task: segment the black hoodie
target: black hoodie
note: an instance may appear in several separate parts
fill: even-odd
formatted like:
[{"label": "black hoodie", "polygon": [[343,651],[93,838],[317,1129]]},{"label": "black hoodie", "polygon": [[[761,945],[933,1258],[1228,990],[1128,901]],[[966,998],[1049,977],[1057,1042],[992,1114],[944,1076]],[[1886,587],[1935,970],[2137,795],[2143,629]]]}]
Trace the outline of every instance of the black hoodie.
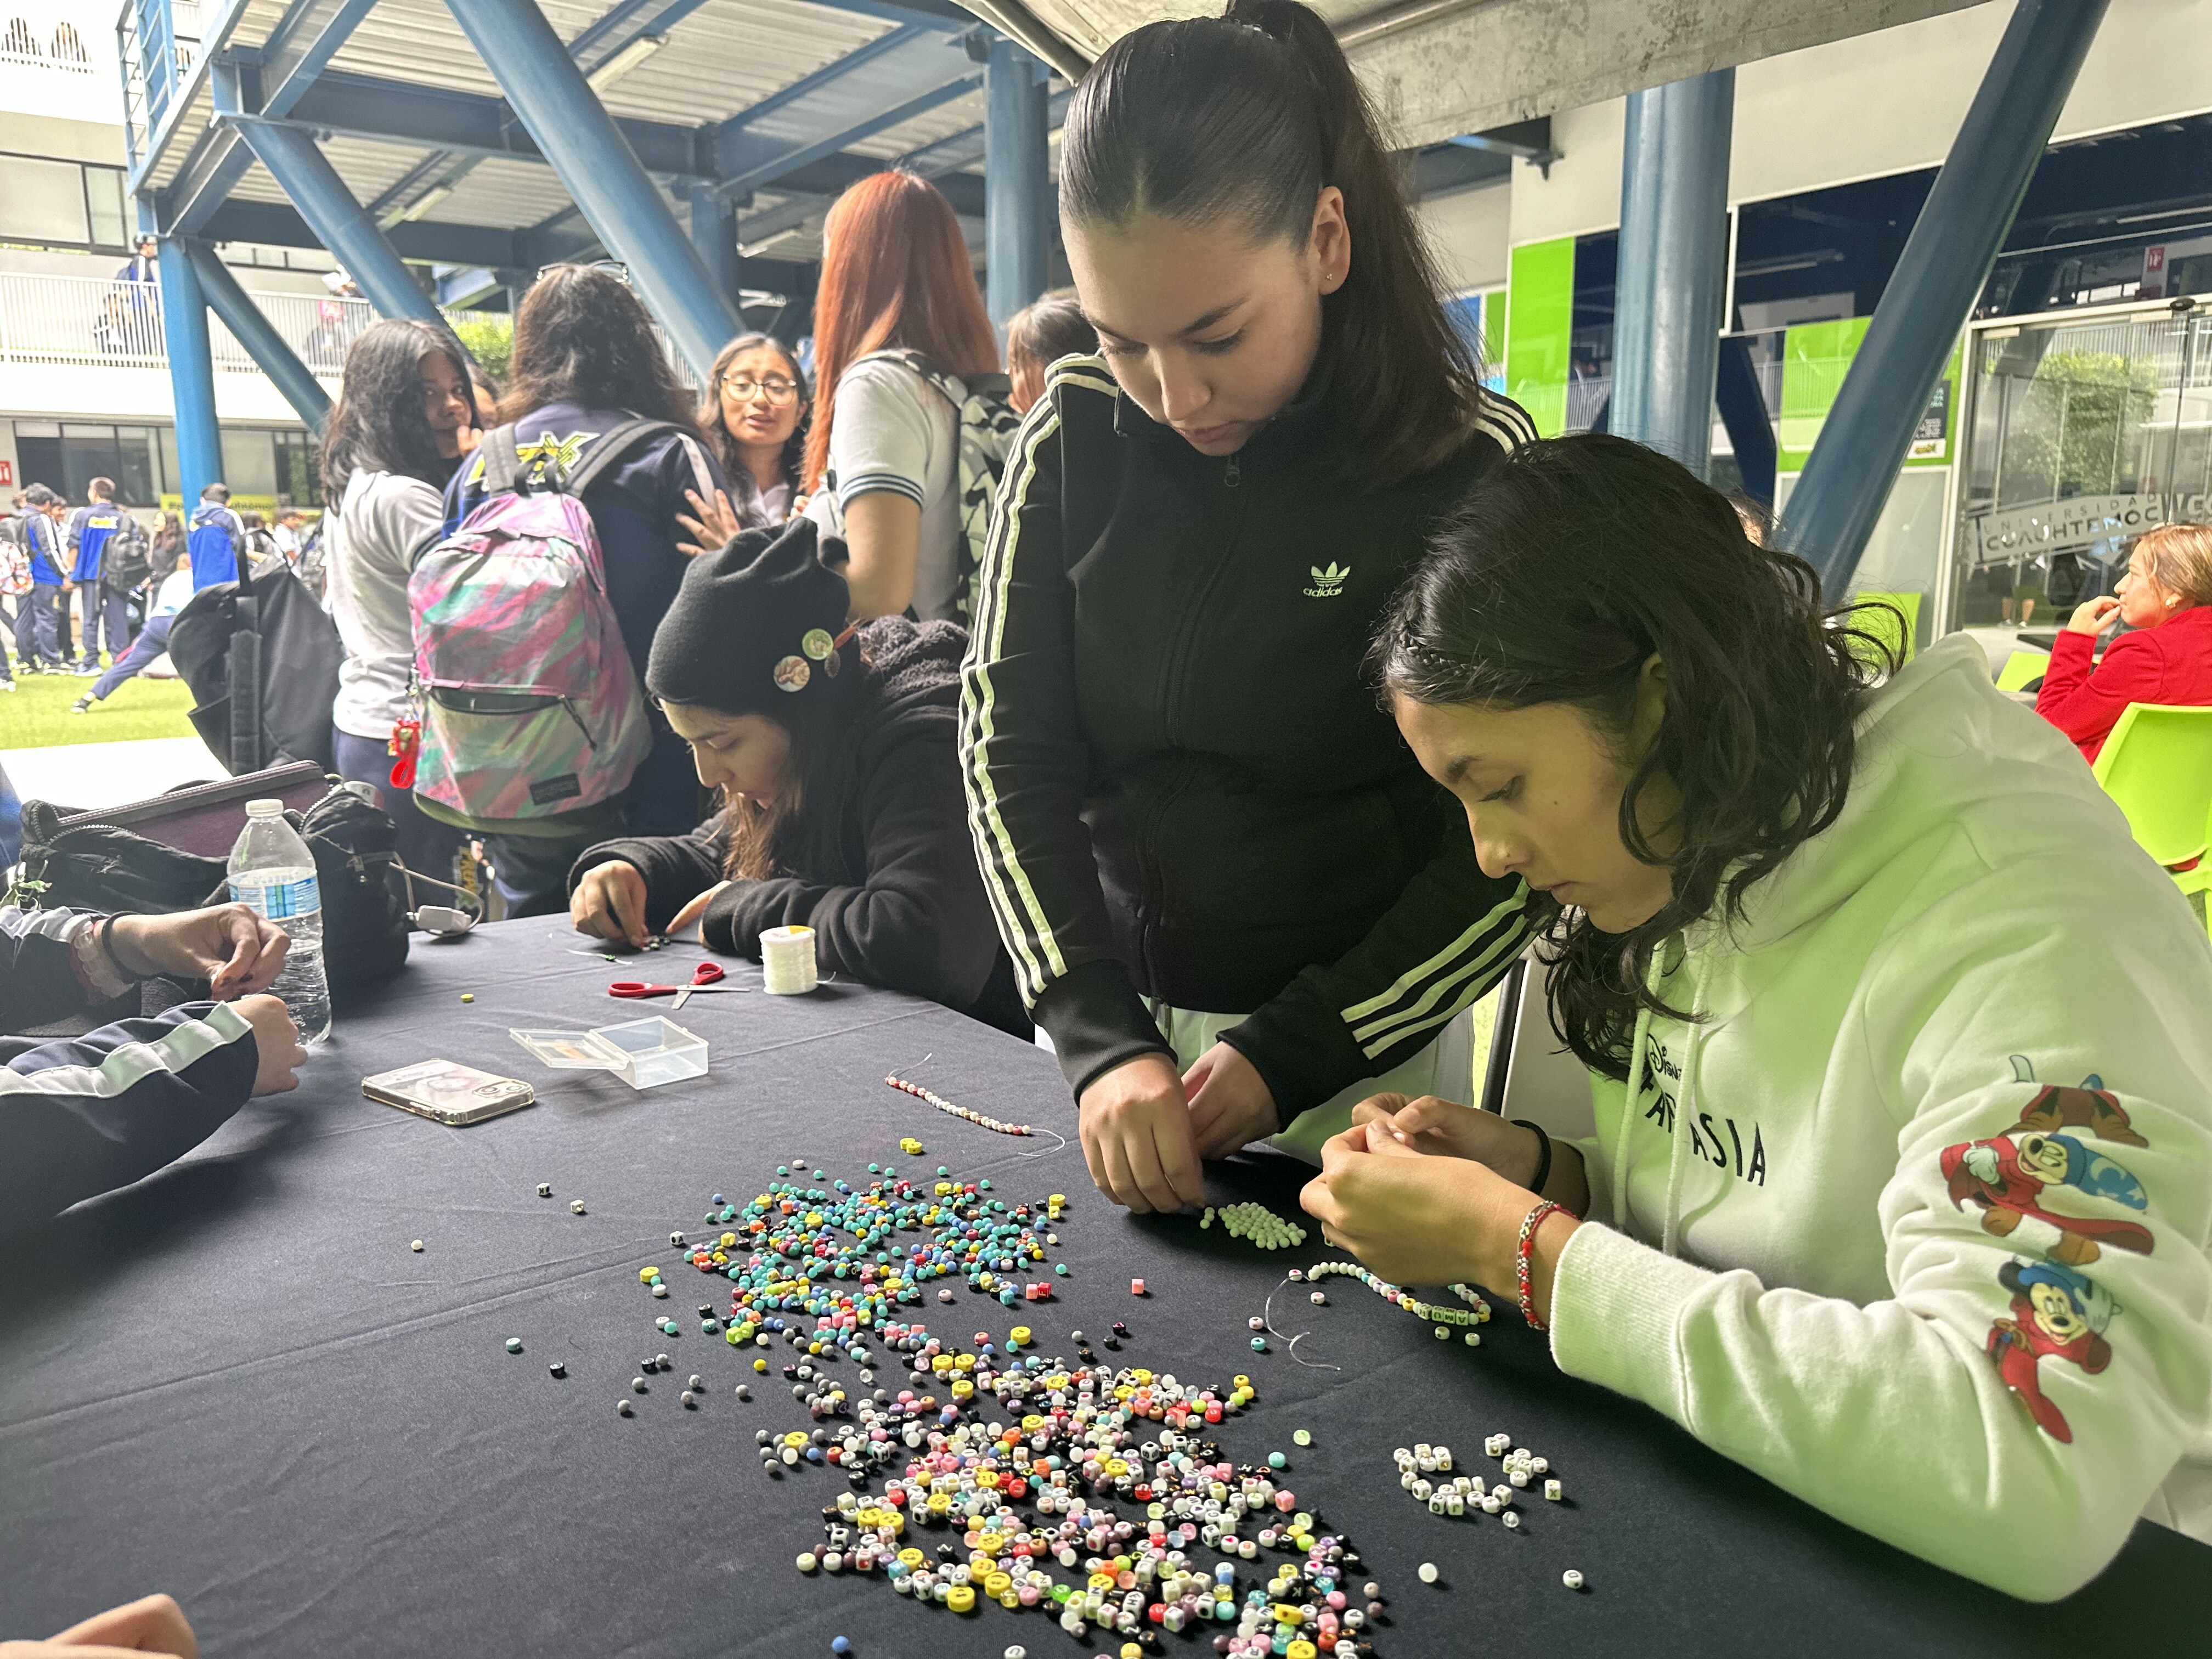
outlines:
[{"label": "black hoodie", "polygon": [[977,587],[963,710],[963,759],[975,843],[1021,987],[1075,1091],[1128,1057],[1167,1048],[1145,998],[1184,1010],[1249,1016],[1223,1034],[1261,1073],[1283,1121],[1412,1057],[1511,963],[1524,934],[1522,884],[1484,877],[1476,864],[1463,811],[1424,775],[1362,676],[1370,635],[1440,517],[1534,431],[1518,407],[1496,398],[1456,454],[1426,474],[1360,492],[1334,478],[1322,398],[1293,404],[1231,458],[1206,458],[1121,394],[1099,357],[1061,359],[1014,441]]},{"label": "black hoodie", "polygon": [[[966,830],[956,750],[960,662],[967,636],[954,624],[883,617],[860,629],[865,672],[842,681],[827,763],[809,783],[802,808],[779,827],[773,852],[778,877],[732,882],[706,909],[702,935],[709,949],[758,958],[760,933],[784,924],[813,927],[820,969],[929,999],[1026,1039],[1032,1029],[1015,990],[1011,965],[997,939]],[[614,839],[586,849],[570,870],[571,890],[592,866],[614,860],[631,863],[646,877],[647,926],[662,927],[687,901],[722,878],[730,841],[720,814],[688,836]]]}]

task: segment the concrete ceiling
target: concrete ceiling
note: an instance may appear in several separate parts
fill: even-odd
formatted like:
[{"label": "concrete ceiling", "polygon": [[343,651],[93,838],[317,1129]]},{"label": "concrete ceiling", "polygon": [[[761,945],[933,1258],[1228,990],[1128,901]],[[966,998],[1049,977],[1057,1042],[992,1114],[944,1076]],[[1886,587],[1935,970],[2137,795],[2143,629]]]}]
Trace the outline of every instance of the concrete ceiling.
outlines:
[{"label": "concrete ceiling", "polygon": [[[1692,76],[1964,9],[1978,0],[1406,0],[1377,9],[1370,0],[1314,0],[1346,40],[1352,62],[1402,145],[1420,145],[1603,100]],[[1085,59],[1093,58],[1121,33],[1161,18],[1218,14],[1219,6],[1179,0],[1026,0],[1027,13]],[[970,9],[1000,9],[1000,0],[983,0]]]}]

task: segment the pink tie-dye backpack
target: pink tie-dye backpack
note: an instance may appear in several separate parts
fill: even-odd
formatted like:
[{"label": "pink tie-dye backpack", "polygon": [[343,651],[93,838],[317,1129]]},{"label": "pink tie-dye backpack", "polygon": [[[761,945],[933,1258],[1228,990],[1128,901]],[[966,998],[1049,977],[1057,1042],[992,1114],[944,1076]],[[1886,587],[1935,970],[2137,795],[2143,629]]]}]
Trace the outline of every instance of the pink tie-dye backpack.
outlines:
[{"label": "pink tie-dye backpack", "polygon": [[678,429],[667,422],[633,419],[603,434],[572,474],[549,459],[520,460],[511,425],[484,436],[484,498],[455,531],[417,561],[409,580],[416,690],[422,725],[414,793],[482,830],[570,812],[605,801],[624,789],[653,743],[644,696],[606,590],[601,548],[581,495],[641,440]]}]

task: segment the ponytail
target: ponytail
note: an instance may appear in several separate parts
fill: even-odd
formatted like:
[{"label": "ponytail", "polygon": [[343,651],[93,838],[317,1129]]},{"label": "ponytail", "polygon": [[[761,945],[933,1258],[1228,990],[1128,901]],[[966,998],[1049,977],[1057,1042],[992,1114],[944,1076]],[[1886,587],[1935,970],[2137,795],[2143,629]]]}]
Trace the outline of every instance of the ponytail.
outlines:
[{"label": "ponytail", "polygon": [[1346,282],[1322,301],[1323,326],[1316,380],[1325,386],[1334,465],[1346,484],[1381,487],[1439,465],[1464,443],[1483,401],[1480,368],[1468,344],[1444,317],[1437,276],[1367,100],[1326,21],[1298,0],[1231,0],[1223,17],[1152,23],[1117,40],[1079,87],[1063,131],[1060,177],[1061,212],[1072,222],[1121,228],[1146,213],[1186,225],[1234,224],[1256,241],[1307,241],[1319,191],[1333,184],[1342,192],[1352,256]]}]

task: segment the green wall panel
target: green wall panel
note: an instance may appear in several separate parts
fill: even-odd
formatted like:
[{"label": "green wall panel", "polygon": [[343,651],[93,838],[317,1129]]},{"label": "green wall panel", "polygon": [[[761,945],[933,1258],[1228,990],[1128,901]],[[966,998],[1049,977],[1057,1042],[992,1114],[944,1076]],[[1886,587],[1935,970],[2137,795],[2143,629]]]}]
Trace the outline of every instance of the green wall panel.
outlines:
[{"label": "green wall panel", "polygon": [[1551,437],[1562,432],[1565,420],[1573,307],[1574,239],[1571,236],[1516,246],[1511,250],[1505,332],[1506,388],[1509,395],[1527,410],[1541,436]]}]

